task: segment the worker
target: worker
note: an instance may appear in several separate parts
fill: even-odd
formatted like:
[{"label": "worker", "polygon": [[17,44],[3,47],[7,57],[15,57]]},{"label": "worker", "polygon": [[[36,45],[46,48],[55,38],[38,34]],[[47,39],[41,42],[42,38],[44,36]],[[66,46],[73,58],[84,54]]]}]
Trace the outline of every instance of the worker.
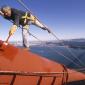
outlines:
[{"label": "worker", "polygon": [[50,30],[48,29],[47,28],[47,27],[42,25],[42,23],[40,23],[38,19],[30,13],[28,12],[24,12],[24,11],[13,8],[12,8],[9,6],[2,6],[0,10],[0,15],[4,17],[4,18],[13,22],[13,24],[10,29],[9,32],[9,34],[10,36],[14,34],[14,33],[20,25],[21,27],[22,25],[22,31],[23,45],[25,49],[28,49],[29,47],[29,31],[28,33],[29,29],[30,24],[31,25],[35,25],[39,27],[44,30],[47,30],[50,34]]}]

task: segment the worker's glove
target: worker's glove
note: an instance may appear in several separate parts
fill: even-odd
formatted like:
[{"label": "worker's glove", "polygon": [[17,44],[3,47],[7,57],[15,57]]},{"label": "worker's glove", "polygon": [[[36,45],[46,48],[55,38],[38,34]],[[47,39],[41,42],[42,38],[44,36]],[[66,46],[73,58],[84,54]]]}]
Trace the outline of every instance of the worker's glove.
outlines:
[{"label": "worker's glove", "polygon": [[47,30],[46,27],[42,27],[43,30]]},{"label": "worker's glove", "polygon": [[13,35],[17,28],[17,26],[15,25],[13,25],[10,30],[9,33],[9,35]]},{"label": "worker's glove", "polygon": [[43,30],[47,30],[49,34],[50,33],[52,32],[46,27],[42,27]]},{"label": "worker's glove", "polygon": [[48,33],[50,33],[52,32],[48,29],[47,28]]}]

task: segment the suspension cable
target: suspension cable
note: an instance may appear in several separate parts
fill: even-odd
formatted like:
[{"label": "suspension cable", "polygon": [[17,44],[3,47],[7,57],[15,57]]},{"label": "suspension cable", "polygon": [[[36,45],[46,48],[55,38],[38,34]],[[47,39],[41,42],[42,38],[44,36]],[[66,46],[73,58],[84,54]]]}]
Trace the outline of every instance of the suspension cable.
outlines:
[{"label": "suspension cable", "polygon": [[[29,8],[20,0],[17,0],[24,8],[32,14],[34,14],[29,10],[31,9],[27,9]],[[82,64],[82,61],[78,60],[80,59],[76,57],[68,47],[66,47],[67,49],[71,54],[71,56],[72,54],[74,58],[75,57],[81,64],[85,66],[83,62]],[[52,31],[51,33],[56,39],[60,41],[60,40]],[[33,36],[35,38],[40,41],[39,39],[29,32],[29,34]],[[62,44],[65,46],[63,42]],[[37,18],[36,15],[35,17]],[[38,20],[40,21],[39,18]],[[45,26],[44,23],[43,25]],[[60,53],[59,52],[59,54],[60,54]]]},{"label": "suspension cable", "polygon": [[[80,66],[72,60],[61,53],[57,51],[56,53],[57,53],[76,65],[75,65]],[[31,33],[29,32],[30,35],[33,36],[35,39],[37,39],[37,40],[43,42]],[[55,38],[60,41],[60,39],[58,37],[57,38],[55,34],[51,32],[53,36],[55,36]],[[85,70],[85,68],[76,69],[77,71],[82,71],[82,70]],[[25,6],[29,10],[28,7]],[[61,72],[61,73],[65,73],[65,72]],[[63,44],[65,46],[65,44]],[[21,1],[21,0],[18,1]],[[49,47],[52,50],[51,48]],[[31,12],[31,11],[30,11]],[[80,61],[81,62],[81,61]],[[60,73],[60,72],[59,72]]]},{"label": "suspension cable", "polygon": [[75,65],[79,67],[83,67],[79,64],[78,64],[68,57],[62,53],[58,51],[51,48],[49,47],[51,46],[46,46],[50,48],[48,49],[50,49],[54,52],[62,56],[66,59],[73,63]]},{"label": "suspension cable", "polygon": [[[56,51],[48,46],[52,51],[62,56],[66,59],[73,63],[75,65],[80,67],[82,66],[78,66],[80,65],[76,63],[72,60],[60,52],[58,51]],[[39,39],[34,35],[28,31],[28,33],[36,39],[41,42],[43,42],[43,41]],[[11,20],[9,21],[13,23]],[[22,27],[20,26],[19,26],[20,28]],[[46,44],[46,43],[45,42],[45,44]]]},{"label": "suspension cable", "polygon": [[[70,48],[66,46],[62,40],[62,44],[64,46],[65,46],[68,51],[68,53],[69,51],[71,55],[76,59],[77,59],[82,66],[85,66],[85,65],[73,52],[69,49]],[[52,35],[53,33],[53,37],[54,35],[56,39],[60,41],[61,41],[53,32]]]},{"label": "suspension cable", "polygon": [[[85,66],[85,64],[80,60],[79,60],[80,59],[75,56],[77,55],[74,55],[74,54],[68,47],[67,48],[63,42],[62,43],[67,49],[74,58],[75,58],[79,61],[82,66]],[[32,14],[34,14],[29,10],[31,9],[27,9],[29,8],[24,4],[25,3],[20,0],[17,0],[24,8]],[[52,31],[51,33],[56,39],[60,41],[60,40]],[[46,27],[47,27],[48,31],[50,29],[46,26],[47,25],[41,24]],[[35,16],[38,21],[41,22],[41,21]]]},{"label": "suspension cable", "polygon": [[[46,44],[46,42],[43,44],[47,45],[48,48],[52,51],[62,56],[66,59],[71,62],[75,65],[79,67],[80,67],[82,66],[76,63],[71,59],[67,57],[67,56],[60,52],[51,48],[51,47]],[[43,42],[43,41],[39,39],[36,37],[41,43]],[[32,34],[34,37],[35,39],[35,36]],[[28,32],[29,32],[29,31],[28,30]]]},{"label": "suspension cable", "polygon": [[[62,56],[76,65],[79,66],[79,65],[69,58],[67,57],[63,54],[57,51],[55,51],[56,53]],[[31,35],[39,41],[42,41],[40,40],[35,36],[29,32],[30,36]],[[20,1],[21,0],[19,0],[19,1]],[[26,6],[26,8],[27,8],[27,7]],[[11,20],[11,22],[12,22],[12,21]],[[50,47],[49,46],[49,48],[50,48]],[[52,50],[53,50],[53,49],[52,48]]]},{"label": "suspension cable", "polygon": [[30,35],[36,39],[37,40],[41,42],[41,40],[39,39],[34,35],[30,32],[28,30],[29,35]]},{"label": "suspension cable", "polygon": [[[48,48],[54,52],[62,56],[66,59],[71,62],[75,65],[79,67],[80,67],[82,66],[76,63],[71,59],[67,57],[67,56],[60,52],[51,48],[49,48],[51,47],[47,45],[46,42],[44,42],[45,46],[46,44]],[[28,30],[28,34],[29,33],[36,39],[42,43],[43,41],[39,39],[33,34],[31,34]]]}]

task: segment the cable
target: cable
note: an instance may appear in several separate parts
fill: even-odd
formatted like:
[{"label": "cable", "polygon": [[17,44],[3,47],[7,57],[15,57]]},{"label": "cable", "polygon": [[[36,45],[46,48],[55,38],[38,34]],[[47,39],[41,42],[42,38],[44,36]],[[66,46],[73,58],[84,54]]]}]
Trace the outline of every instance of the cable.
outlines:
[{"label": "cable", "polygon": [[[66,59],[73,63],[74,64],[80,67],[82,67],[80,65],[76,63],[72,60],[66,56],[62,53],[53,49],[48,46],[46,47],[48,47],[54,52],[62,56]],[[42,43],[43,41],[39,39],[28,31],[33,37]],[[47,45],[46,42],[43,44]]]},{"label": "cable", "polygon": [[30,35],[36,39],[41,42],[41,40],[39,39],[34,35],[28,31],[29,35]]},{"label": "cable", "polygon": [[[70,61],[74,64],[78,66],[79,65],[74,62],[74,61],[67,57],[63,54],[57,51],[55,51],[56,53],[62,56],[66,59]],[[31,33],[28,31],[29,34],[39,41],[41,42],[43,42]],[[53,51],[52,47],[51,50]],[[13,23],[12,20],[11,22]],[[20,25],[19,27],[21,28]],[[48,47],[50,48],[49,45]],[[45,44],[46,44],[46,43],[45,42]]]},{"label": "cable", "polygon": [[[24,3],[24,2],[21,1],[23,0],[17,0],[24,8],[32,14],[33,14]],[[70,52],[72,56],[78,60],[81,64],[83,66],[85,66],[84,62],[83,64],[82,62],[83,61],[81,61],[72,53],[70,49],[66,47],[69,52]],[[51,33],[56,39],[60,41],[60,40],[52,31]],[[36,16],[35,16],[38,21],[41,22]],[[43,24],[43,26],[47,27],[47,26]],[[65,47],[64,43],[63,44]],[[48,29],[49,31],[49,28]]]},{"label": "cable", "polygon": [[[67,47],[66,48],[74,58],[76,58],[82,66],[85,66],[85,64],[80,60],[79,59],[69,48],[70,47],[65,46],[66,45],[62,42],[64,41],[61,42],[63,46]],[[57,40],[61,41],[53,32],[52,34]]]},{"label": "cable", "polygon": [[[63,56],[63,57],[71,62],[76,65],[79,66],[79,64],[76,63],[72,60],[60,52],[58,51],[53,51],[62,56]],[[33,37],[42,43],[44,41],[42,41],[32,34],[28,31]],[[48,46],[52,51],[54,50]],[[48,45],[46,43],[46,42],[44,44]],[[81,67],[82,66],[80,66],[80,67]]]},{"label": "cable", "polygon": [[72,60],[60,52],[51,48],[48,46],[52,51],[62,56],[66,59],[73,63],[75,65],[79,67],[83,67],[82,66],[76,63]]},{"label": "cable", "polygon": [[[64,58],[65,58],[73,63],[78,66],[79,65],[74,62],[72,62],[74,61],[70,59],[61,53],[57,51],[55,52],[62,56],[64,56]],[[29,32],[30,36],[31,35],[38,40],[40,41],[42,40],[40,40],[32,34]],[[18,0],[20,1],[22,0]]]},{"label": "cable", "polygon": [[[80,59],[75,56],[77,55],[74,55],[72,51],[67,47],[63,44],[71,54],[71,55],[77,59],[81,64],[81,65],[85,66],[85,64],[80,60],[78,60]],[[25,3],[20,0],[17,0],[24,8],[32,14],[34,14],[29,10],[31,9],[27,9],[29,8],[24,4]],[[56,39],[60,41],[60,40],[52,31],[51,33]],[[30,33],[30,34],[38,40],[40,40],[38,38],[34,36]],[[35,16],[40,23],[41,21]],[[47,26],[43,24],[43,26],[47,27]],[[49,29],[49,28],[48,27],[48,29]]]},{"label": "cable", "polygon": [[[72,61],[74,60],[71,60],[71,59],[67,57],[63,54],[57,51],[55,51],[56,53],[62,56],[66,59],[73,63],[74,64],[78,66],[80,66],[76,63]],[[41,42],[44,42],[42,41],[35,36],[31,33],[28,31],[28,33],[36,39]],[[54,50],[48,46],[52,51]],[[10,22],[14,23],[11,21],[10,21]],[[20,26],[19,26],[20,28],[22,27]],[[46,43],[45,42],[45,44],[46,44]]]}]

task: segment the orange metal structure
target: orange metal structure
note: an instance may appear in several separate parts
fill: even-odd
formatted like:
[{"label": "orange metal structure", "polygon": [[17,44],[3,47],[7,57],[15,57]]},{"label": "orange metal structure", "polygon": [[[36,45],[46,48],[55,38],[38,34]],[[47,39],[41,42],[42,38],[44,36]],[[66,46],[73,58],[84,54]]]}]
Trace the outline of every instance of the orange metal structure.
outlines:
[{"label": "orange metal structure", "polygon": [[65,66],[55,62],[42,57],[36,54],[29,52],[31,51],[26,51],[20,48],[18,48],[14,46],[9,44],[7,45],[4,44],[3,41],[0,41],[0,85],[5,85],[3,84],[12,85],[62,85],[68,82],[76,81],[80,80],[84,80],[85,78],[85,74],[72,70],[66,68]]}]

